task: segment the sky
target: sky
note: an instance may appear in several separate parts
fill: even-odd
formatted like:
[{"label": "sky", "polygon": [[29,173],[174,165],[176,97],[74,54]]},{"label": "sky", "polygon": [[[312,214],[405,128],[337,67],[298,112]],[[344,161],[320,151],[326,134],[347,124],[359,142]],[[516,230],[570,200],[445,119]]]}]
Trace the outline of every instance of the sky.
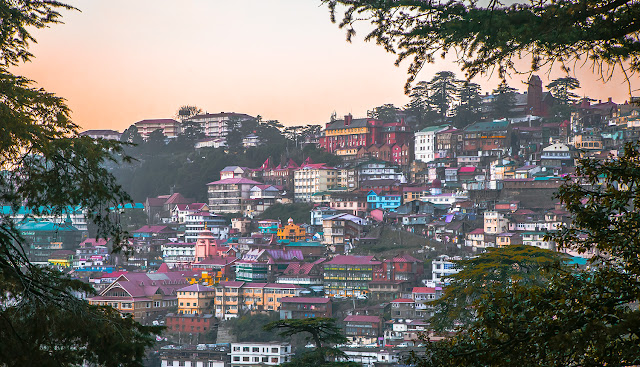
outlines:
[{"label": "sky", "polygon": [[[236,112],[278,120],[286,125],[324,124],[334,111],[340,116],[350,113],[357,117],[365,116],[368,109],[387,103],[403,106],[410,100],[404,93],[407,63],[394,67],[395,56],[374,43],[363,41],[367,25],[361,24],[352,43],[346,42],[345,32],[330,21],[328,9],[318,0],[126,0],[70,0],[81,11],[64,11],[63,23],[33,32],[38,42],[29,48],[36,58],[12,71],[35,80],[38,86],[65,98],[72,111],[72,119],[84,129],[113,129],[121,131],[141,119],[173,118],[181,105],[195,105],[210,113]],[[588,67],[575,73],[583,87],[578,93],[604,100],[611,96],[617,102],[628,100],[628,88],[619,77],[605,84]],[[462,77],[459,66],[447,60],[439,60],[421,71],[417,80],[430,80],[437,71],[450,70]],[[496,87],[500,80],[495,76],[474,78],[487,93]],[[528,76],[515,76],[507,81],[515,88],[527,90],[523,82]],[[539,74],[544,84],[563,74],[559,71]]]}]

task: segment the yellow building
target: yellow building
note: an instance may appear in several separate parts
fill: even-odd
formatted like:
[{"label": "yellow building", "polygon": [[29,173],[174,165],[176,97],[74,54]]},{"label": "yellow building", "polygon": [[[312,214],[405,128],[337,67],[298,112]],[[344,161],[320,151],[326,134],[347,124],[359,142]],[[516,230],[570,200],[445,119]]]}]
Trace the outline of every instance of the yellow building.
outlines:
[{"label": "yellow building", "polygon": [[282,298],[299,296],[303,288],[297,285],[289,284],[265,283],[233,281],[224,281],[219,283],[215,289],[214,308],[216,317],[227,320],[231,318],[237,317],[240,311],[260,312],[263,311],[276,311],[280,309]]},{"label": "yellow building", "polygon": [[180,289],[177,291],[178,305],[178,313],[185,314],[200,314],[211,313],[213,306],[213,301],[215,294],[215,289],[198,284],[194,284]]},{"label": "yellow building", "polygon": [[300,226],[295,224],[292,218],[289,218],[287,225],[277,230],[277,235],[278,239],[283,240],[287,239],[293,242],[305,241],[306,237],[306,233],[305,229]]}]

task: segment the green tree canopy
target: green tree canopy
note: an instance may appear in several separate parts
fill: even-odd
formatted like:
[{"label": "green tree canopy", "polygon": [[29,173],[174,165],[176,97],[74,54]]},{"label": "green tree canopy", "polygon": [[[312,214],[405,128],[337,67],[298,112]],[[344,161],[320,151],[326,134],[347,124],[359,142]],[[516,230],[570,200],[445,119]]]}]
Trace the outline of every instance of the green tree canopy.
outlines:
[{"label": "green tree canopy", "polygon": [[[387,51],[399,54],[396,64],[406,59],[412,59],[406,91],[425,63],[433,63],[438,56],[453,55],[469,77],[497,70],[502,78],[508,72],[516,69],[515,60],[521,57],[530,59],[530,70],[537,70],[544,65],[560,64],[565,71],[574,63],[591,62],[596,72],[606,75],[624,66],[631,74],[640,70],[640,40],[637,35],[640,30],[640,24],[634,20],[640,18],[640,3],[634,0],[607,1],[597,0],[533,0],[517,2],[510,5],[497,1],[427,1],[405,0],[324,0],[330,9],[332,21],[338,21],[341,28],[346,28],[348,40],[355,34],[354,24],[360,21],[370,22],[373,28],[365,38],[383,46]],[[345,9],[341,17],[336,15],[337,11]]]},{"label": "green tree canopy", "polygon": [[459,89],[459,82],[456,78],[454,73],[450,71],[439,71],[427,84],[427,88],[429,92],[428,101],[434,111],[436,111],[441,121],[443,121],[450,116],[453,102],[457,100]]},{"label": "green tree canopy", "polygon": [[458,128],[463,128],[482,119],[482,100],[480,94],[481,87],[476,83],[460,81],[461,84],[458,97],[459,103],[455,108],[454,124]]},{"label": "green tree canopy", "polygon": [[493,90],[493,95],[491,117],[495,119],[499,119],[506,118],[514,116],[514,112],[513,110],[516,104],[516,96],[515,98],[516,89],[511,87],[503,80],[496,89]]},{"label": "green tree canopy", "polygon": [[[0,174],[0,202],[16,211],[22,205],[28,205],[35,216],[45,212],[60,216],[70,206],[86,208],[88,219],[96,224],[98,236],[111,238],[116,252],[122,248],[124,233],[118,223],[112,220],[110,209],[131,201],[106,168],[106,164],[130,161],[120,142],[78,136],[78,126],[70,121],[69,110],[63,99],[34,86],[33,81],[12,74],[8,68],[32,57],[26,48],[34,40],[30,32],[33,28],[43,28],[60,21],[58,10],[73,8],[55,1],[0,1],[0,52],[0,154],[3,170]],[[95,293],[91,287],[49,268],[32,265],[25,254],[25,241],[8,213],[1,213],[0,218],[0,339],[0,363],[4,365],[61,366],[92,364],[107,366],[141,366],[146,347],[152,345],[159,328],[142,326],[130,316],[122,315],[112,308],[90,305],[78,295]]]}]

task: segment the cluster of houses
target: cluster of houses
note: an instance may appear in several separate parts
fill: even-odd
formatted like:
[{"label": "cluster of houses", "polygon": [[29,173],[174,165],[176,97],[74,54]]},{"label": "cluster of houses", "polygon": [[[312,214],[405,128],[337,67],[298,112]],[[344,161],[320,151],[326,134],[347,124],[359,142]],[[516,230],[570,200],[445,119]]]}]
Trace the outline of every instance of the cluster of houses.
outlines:
[{"label": "cluster of houses", "polygon": [[[266,159],[260,167],[227,166],[220,173],[220,179],[207,184],[207,200],[201,203],[177,193],[147,198],[144,203],[132,204],[117,209],[145,214],[147,223],[131,231],[130,257],[113,256],[110,241],[89,238],[86,214],[82,208],[69,208],[61,218],[39,210],[35,216],[29,208],[2,207],[2,214],[13,219],[26,241],[25,252],[35,264],[55,266],[91,283],[99,294],[88,299],[93,304],[111,306],[143,323],[165,323],[167,334],[206,337],[217,331],[218,323],[247,313],[275,312],[282,318],[335,317],[352,344],[363,348],[346,349],[347,356],[366,365],[399,362],[398,348],[415,346],[418,333],[429,332],[427,321],[433,312],[430,302],[441,297],[449,276],[459,271],[453,261],[460,259],[443,255],[424,260],[435,241],[473,254],[488,248],[524,244],[556,251],[556,245],[544,236],[571,220],[568,212],[552,196],[565,179],[574,177],[577,158],[603,159],[616,154],[625,142],[639,139],[640,108],[627,104],[581,102],[567,121],[549,122],[548,115],[553,101],[534,78],[527,93],[518,96],[520,116],[502,120],[475,122],[461,129],[445,123],[415,132],[402,116],[394,122],[348,116],[328,123],[315,140],[320,147],[343,158],[343,163],[333,166],[317,162]],[[189,352],[207,356],[209,365],[231,366],[276,365],[290,359],[292,347],[286,343],[233,343],[226,347],[204,347],[201,351],[165,350],[168,360],[184,361]],[[357,255],[379,240],[369,234],[379,226],[425,238],[420,252],[406,253],[400,244],[393,255]],[[206,137],[197,147],[223,147],[229,122],[251,117],[243,114],[221,113],[194,116],[190,122],[201,124]],[[296,223],[291,218],[264,218],[263,214],[272,205],[305,202],[311,207],[308,223]],[[140,121],[135,124],[144,139],[159,128],[169,138],[180,135],[181,123],[170,119]],[[118,138],[117,131],[87,131],[84,136]],[[245,147],[260,144],[260,136],[246,136]],[[389,346],[397,349],[370,349],[365,346]]]}]

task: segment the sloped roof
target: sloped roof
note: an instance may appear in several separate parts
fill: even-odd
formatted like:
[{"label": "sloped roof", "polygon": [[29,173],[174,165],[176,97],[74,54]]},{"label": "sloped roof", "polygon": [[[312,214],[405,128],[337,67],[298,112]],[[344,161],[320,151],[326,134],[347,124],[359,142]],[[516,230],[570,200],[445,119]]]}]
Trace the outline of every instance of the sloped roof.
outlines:
[{"label": "sloped roof", "polygon": [[348,315],[344,320],[344,322],[366,322],[377,323],[381,322],[381,320],[379,316],[358,315]]},{"label": "sloped roof", "polygon": [[326,297],[283,297],[285,298],[281,298],[281,303],[319,303],[323,304],[328,303],[332,300],[331,299]]},{"label": "sloped roof", "polygon": [[209,287],[198,284],[194,284],[180,289],[176,291],[183,292],[213,292],[216,290],[213,288]]},{"label": "sloped roof", "polygon": [[262,185],[262,183],[250,179],[244,178],[228,178],[226,179],[220,180],[208,183],[207,185],[224,184],[245,184],[258,185]]},{"label": "sloped roof", "polygon": [[367,256],[345,255],[338,255],[329,261],[324,264],[327,265],[378,265],[382,263],[380,261],[376,260],[374,256]]}]

